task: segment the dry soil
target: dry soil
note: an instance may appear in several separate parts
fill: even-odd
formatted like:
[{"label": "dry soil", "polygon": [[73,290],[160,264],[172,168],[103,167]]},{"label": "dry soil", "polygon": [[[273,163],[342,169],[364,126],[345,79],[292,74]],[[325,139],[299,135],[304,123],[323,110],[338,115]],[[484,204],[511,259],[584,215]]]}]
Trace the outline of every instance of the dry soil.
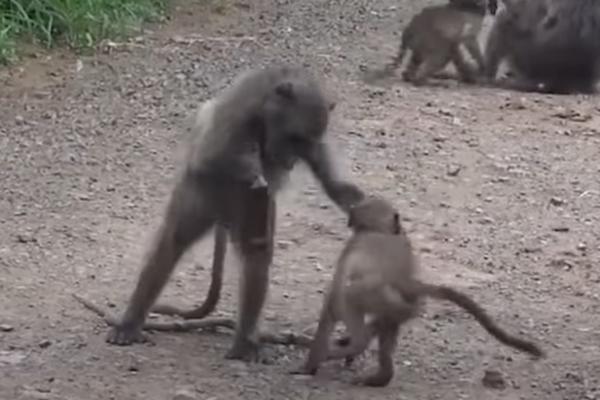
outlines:
[{"label": "dry soil", "polygon": [[[368,86],[360,78],[361,65],[379,66],[395,53],[399,29],[424,2],[349,0],[254,0],[228,3],[222,8],[190,1],[175,9],[171,20],[126,43],[104,43],[97,55],[78,57],[68,52],[36,53],[22,65],[0,72],[0,398],[9,400],[260,399],[472,399],[600,400],[600,178],[600,121],[596,97],[523,94],[441,80],[419,89],[398,81],[385,87]],[[423,316],[404,329],[395,358],[398,373],[386,389],[356,388],[349,379],[375,362],[371,353],[350,368],[331,362],[314,378],[292,377],[286,372],[302,360],[304,349],[272,346],[277,356],[271,365],[253,365],[223,360],[232,336],[227,333],[152,334],[155,345],[113,346],[105,344],[106,324],[70,297],[75,291],[116,312],[122,311],[163,211],[184,142],[183,122],[199,103],[217,92],[245,67],[283,60],[303,63],[323,74],[339,101],[330,129],[344,171],[366,190],[388,197],[401,211],[421,257],[425,276],[432,281],[455,285],[477,298],[506,328],[541,341],[549,357],[537,363],[492,339],[474,320],[452,304],[431,302]],[[300,167],[281,199],[271,290],[263,326],[270,329],[299,331],[316,322],[324,288],[344,239],[349,235],[343,214],[327,199],[311,176]],[[162,298],[180,305],[194,305],[206,296],[212,239],[206,239],[185,256]],[[228,262],[225,289],[217,314],[235,314],[237,264]],[[503,379],[495,389],[481,382],[486,373]]]}]

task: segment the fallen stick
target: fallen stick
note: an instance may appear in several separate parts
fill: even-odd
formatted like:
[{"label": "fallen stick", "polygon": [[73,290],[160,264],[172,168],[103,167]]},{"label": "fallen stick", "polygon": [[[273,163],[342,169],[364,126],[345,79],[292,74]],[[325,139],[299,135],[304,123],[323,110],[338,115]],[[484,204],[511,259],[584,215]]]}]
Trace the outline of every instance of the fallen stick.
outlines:
[{"label": "fallen stick", "polygon": [[[192,319],[182,321],[164,322],[145,322],[142,329],[166,332],[187,332],[199,329],[213,329],[219,327],[223,327],[235,330],[235,322],[232,318],[222,318],[214,318]],[[280,333],[260,332],[260,342],[283,345],[287,345],[308,346],[313,339],[309,336],[290,332],[286,333]],[[86,308],[90,310],[100,317],[110,326],[116,326],[118,323],[118,319],[106,310],[86,299],[76,294],[71,295]]]}]

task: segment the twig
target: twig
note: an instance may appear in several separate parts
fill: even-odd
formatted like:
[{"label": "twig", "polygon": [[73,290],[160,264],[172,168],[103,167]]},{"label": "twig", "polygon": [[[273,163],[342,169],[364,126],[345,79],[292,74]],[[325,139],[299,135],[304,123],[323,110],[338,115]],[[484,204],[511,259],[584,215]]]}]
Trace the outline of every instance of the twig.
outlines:
[{"label": "twig", "polygon": [[[181,321],[167,322],[145,322],[142,329],[145,330],[150,330],[172,332],[185,332],[200,329],[223,327],[235,329],[235,322],[230,318],[205,318],[203,319],[193,319]],[[76,294],[71,294],[74,298],[87,308],[102,318],[110,326],[116,326],[118,323],[118,319],[102,308]]]},{"label": "twig", "polygon": [[[187,332],[199,329],[206,329],[220,327],[224,327],[235,330],[235,321],[230,318],[204,318],[202,319],[193,319],[181,321],[167,322],[145,322],[142,329],[166,332]],[[310,336],[302,334],[288,333],[281,333],[261,332],[260,337],[260,342],[283,345],[287,345],[308,346],[312,340]],[[118,323],[118,319],[107,311],[88,300],[76,294],[71,295],[86,308],[90,310],[100,317],[110,326],[116,326]]]}]

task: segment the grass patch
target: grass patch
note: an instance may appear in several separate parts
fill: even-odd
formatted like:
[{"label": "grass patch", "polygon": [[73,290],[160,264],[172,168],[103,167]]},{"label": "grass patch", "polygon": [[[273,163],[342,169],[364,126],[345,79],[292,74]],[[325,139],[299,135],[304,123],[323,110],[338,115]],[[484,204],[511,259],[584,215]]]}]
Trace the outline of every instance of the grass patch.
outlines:
[{"label": "grass patch", "polygon": [[12,62],[17,54],[19,41],[29,41],[49,48],[58,44],[65,45],[77,50],[91,48],[104,38],[121,39],[140,31],[143,22],[158,20],[165,13],[168,0],[0,0],[0,63]]}]

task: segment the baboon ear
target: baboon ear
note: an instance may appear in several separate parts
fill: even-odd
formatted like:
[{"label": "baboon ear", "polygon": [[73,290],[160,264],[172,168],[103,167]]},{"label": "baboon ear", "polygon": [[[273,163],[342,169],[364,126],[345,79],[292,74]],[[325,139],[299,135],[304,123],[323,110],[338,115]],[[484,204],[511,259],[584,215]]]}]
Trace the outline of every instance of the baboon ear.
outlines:
[{"label": "baboon ear", "polygon": [[337,103],[335,102],[330,102],[328,108],[330,112],[334,110],[336,107]]},{"label": "baboon ear", "polygon": [[285,82],[281,83],[275,87],[275,93],[280,96],[286,99],[290,100],[294,100],[296,96],[295,96],[293,84],[290,82]]},{"label": "baboon ear", "polygon": [[394,213],[394,218],[393,216],[394,222],[393,220],[394,227],[393,229],[395,234],[397,235],[401,233],[400,217],[398,213]]}]

